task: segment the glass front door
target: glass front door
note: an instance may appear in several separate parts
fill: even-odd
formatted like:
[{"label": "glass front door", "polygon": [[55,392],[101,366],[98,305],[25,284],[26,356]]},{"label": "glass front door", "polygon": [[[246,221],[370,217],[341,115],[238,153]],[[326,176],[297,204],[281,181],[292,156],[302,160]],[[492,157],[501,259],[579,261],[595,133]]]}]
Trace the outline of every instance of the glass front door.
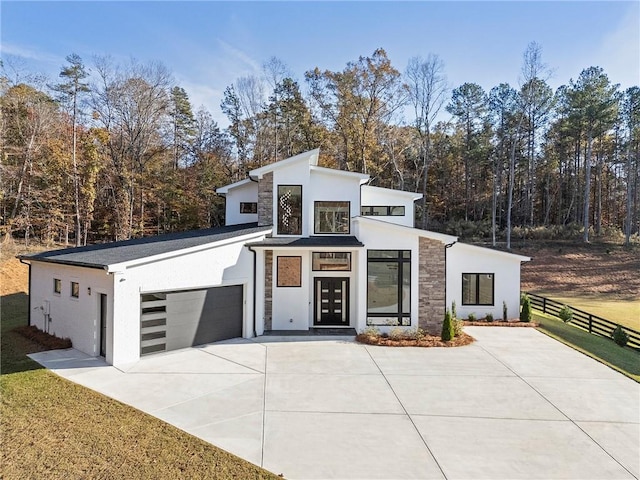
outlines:
[{"label": "glass front door", "polygon": [[316,277],[314,284],[314,326],[349,326],[349,278],[341,277]]}]

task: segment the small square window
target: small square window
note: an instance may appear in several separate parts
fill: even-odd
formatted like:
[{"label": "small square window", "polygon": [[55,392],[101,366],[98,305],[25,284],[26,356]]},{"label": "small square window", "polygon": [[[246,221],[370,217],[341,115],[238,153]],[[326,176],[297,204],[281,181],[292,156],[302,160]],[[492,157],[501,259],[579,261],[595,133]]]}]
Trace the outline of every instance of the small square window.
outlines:
[{"label": "small square window", "polygon": [[78,282],[73,282],[72,280],[71,285],[71,297],[75,298],[79,298],[79,291],[80,291]]},{"label": "small square window", "polygon": [[54,279],[53,289],[55,294],[61,294],[62,286],[62,284],[61,279],[55,278]]},{"label": "small square window", "polygon": [[240,205],[240,213],[243,214],[256,214],[257,212],[257,202],[241,202]]}]

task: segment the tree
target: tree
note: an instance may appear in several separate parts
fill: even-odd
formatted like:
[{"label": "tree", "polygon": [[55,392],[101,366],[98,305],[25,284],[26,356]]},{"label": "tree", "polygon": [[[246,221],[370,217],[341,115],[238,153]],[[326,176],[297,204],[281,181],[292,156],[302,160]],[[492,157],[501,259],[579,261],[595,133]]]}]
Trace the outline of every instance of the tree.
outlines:
[{"label": "tree", "polygon": [[188,95],[182,87],[176,86],[171,89],[169,113],[172,122],[174,159],[174,169],[178,169],[181,164],[184,166],[188,163],[186,156],[190,150],[189,146],[194,132],[194,125],[195,121]]},{"label": "tree", "polygon": [[276,106],[276,108],[269,109],[273,119],[273,128],[274,144],[273,149],[274,153],[273,158],[276,162],[279,158],[279,140],[278,136],[279,130],[279,96],[282,82],[286,78],[290,80],[290,74],[285,63],[274,56],[263,64],[263,71],[268,83],[271,88],[273,93],[270,99]]},{"label": "tree", "polygon": [[625,245],[629,246],[632,232],[633,216],[632,212],[633,186],[638,184],[638,162],[640,146],[640,88],[636,86],[628,88],[625,92],[622,107],[622,113],[624,124],[627,130],[626,167],[626,197],[624,229],[625,239]]},{"label": "tree", "polygon": [[457,118],[459,126],[463,128],[465,136],[464,173],[465,197],[465,220],[469,219],[469,209],[471,198],[470,193],[471,175],[471,166],[472,158],[475,149],[478,144],[478,140],[477,136],[481,131],[487,109],[487,97],[484,91],[480,85],[472,83],[466,83],[453,90],[452,99],[445,109],[451,114]]},{"label": "tree", "polygon": [[90,92],[88,83],[83,81],[89,76],[82,61],[81,57],[74,53],[66,57],[66,59],[69,65],[62,68],[59,76],[67,81],[66,82],[55,85],[54,90],[59,93],[62,102],[68,105],[71,113],[72,129],[72,157],[75,218],[75,240],[76,246],[81,246],[83,237],[81,228],[80,199],[80,183],[77,156],[77,130],[79,110],[79,103],[81,99],[81,95]]},{"label": "tree", "polygon": [[567,93],[570,120],[579,126],[586,136],[585,178],[583,220],[583,242],[589,242],[590,213],[591,179],[592,155],[594,138],[598,137],[610,129],[615,122],[618,111],[617,91],[619,85],[612,85],[601,67],[590,67],[582,71],[576,82],[570,81],[570,87]]},{"label": "tree", "polygon": [[426,199],[427,195],[428,171],[430,159],[430,143],[431,127],[446,100],[446,94],[448,90],[448,85],[444,70],[444,62],[436,55],[430,53],[424,61],[421,57],[410,58],[405,75],[407,81],[406,85],[410,101],[414,109],[414,127],[420,143],[422,162],[422,170],[420,175],[422,179],[422,228],[426,229],[428,225],[428,216]]}]

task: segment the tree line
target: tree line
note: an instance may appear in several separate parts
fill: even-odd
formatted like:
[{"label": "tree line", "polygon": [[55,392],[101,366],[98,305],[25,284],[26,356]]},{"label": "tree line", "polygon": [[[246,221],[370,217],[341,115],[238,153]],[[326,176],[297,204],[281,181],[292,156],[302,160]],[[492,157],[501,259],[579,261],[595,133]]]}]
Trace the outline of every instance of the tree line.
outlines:
[{"label": "tree line", "polygon": [[159,62],[117,64],[108,57],[96,57],[88,68],[77,54],[68,55],[56,83],[34,74],[19,74],[4,65],[0,79],[1,137],[1,230],[8,235],[82,245],[92,241],[115,240],[224,224],[224,200],[215,194],[215,189],[246,177],[249,170],[320,146],[322,165],[370,174],[373,185],[424,193],[417,210],[416,226],[466,236],[482,236],[511,245],[511,235],[541,228],[549,232],[575,231],[587,242],[591,236],[622,232],[626,242],[639,233],[640,87],[634,86],[622,91],[599,66],[588,67],[555,91],[547,84],[551,74],[538,44],[530,43],[524,51],[518,85],[500,84],[487,91],[472,81],[452,88],[447,79],[445,65],[437,54],[412,58],[401,73],[382,49],[348,63],[340,72],[315,68],[305,73],[302,87],[282,61],[274,57],[265,62],[261,74],[239,78],[225,89],[221,108],[230,125],[222,130],[205,107],[195,109],[183,87],[177,85],[168,69]]}]

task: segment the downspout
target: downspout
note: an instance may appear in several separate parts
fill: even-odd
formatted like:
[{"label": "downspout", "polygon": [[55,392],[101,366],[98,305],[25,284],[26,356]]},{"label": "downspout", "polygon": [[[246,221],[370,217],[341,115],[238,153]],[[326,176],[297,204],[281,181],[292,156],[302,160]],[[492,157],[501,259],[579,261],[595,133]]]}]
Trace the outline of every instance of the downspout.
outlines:
[{"label": "downspout", "polygon": [[30,326],[31,324],[31,299],[32,281],[32,277],[31,264],[27,262],[25,262],[22,258],[18,258],[20,262],[21,263],[26,265],[29,267],[28,274],[28,316],[27,321],[28,319],[27,325]]},{"label": "downspout", "polygon": [[256,295],[257,275],[256,271],[257,265],[257,254],[255,250],[251,246],[247,246],[248,250],[253,253],[253,283],[252,294],[253,300],[252,298],[253,304],[253,334],[254,338],[257,337],[256,324],[256,301],[257,297]]},{"label": "downspout", "polygon": [[457,241],[454,241],[448,244],[445,244],[445,254],[444,263],[445,269],[444,290],[445,307],[445,311],[443,314],[445,316],[448,308],[447,305],[447,250],[457,243]]}]

